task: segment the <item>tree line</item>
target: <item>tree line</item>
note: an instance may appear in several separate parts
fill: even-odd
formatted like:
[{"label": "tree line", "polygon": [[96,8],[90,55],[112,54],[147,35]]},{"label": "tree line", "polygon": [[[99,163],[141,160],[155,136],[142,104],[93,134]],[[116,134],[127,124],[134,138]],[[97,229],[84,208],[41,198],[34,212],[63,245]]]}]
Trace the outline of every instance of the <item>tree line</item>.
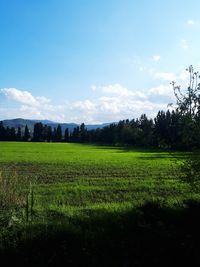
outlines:
[{"label": "tree line", "polygon": [[36,123],[34,126],[33,133],[30,133],[27,124],[24,131],[19,127],[18,129],[6,127],[3,126],[3,122],[0,122],[0,141],[13,141],[64,142],[95,143],[118,145],[129,145],[139,147],[179,149],[183,149],[200,148],[200,89],[199,76],[198,72],[194,71],[193,67],[189,66],[187,70],[189,74],[189,83],[187,88],[184,92],[180,86],[173,82],[171,83],[173,87],[176,103],[174,107],[171,103],[172,110],[163,111],[159,111],[154,119],[149,118],[143,113],[140,118],[129,120],[122,120],[117,123],[113,123],[101,129],[87,130],[84,123],[70,131],[67,127],[63,133],[60,125],[52,129],[52,127],[41,123]]},{"label": "tree line", "polygon": [[144,113],[138,119],[126,120],[122,120],[117,123],[113,123],[101,129],[99,128],[91,130],[87,130],[84,123],[83,123],[75,128],[70,132],[68,128],[63,132],[60,125],[55,128],[39,123],[35,123],[32,134],[26,125],[24,132],[19,126],[17,130],[13,127],[11,128],[3,126],[3,122],[0,122],[0,141],[16,141],[59,142],[97,143],[102,144],[123,145],[127,145],[139,147],[147,147],[179,149],[188,149],[193,147],[200,148],[200,116],[197,115],[193,118],[187,114],[181,114],[180,112],[172,110],[172,111],[166,110],[168,111],[159,111],[157,115],[154,119],[148,118]]},{"label": "tree line", "polygon": [[[0,123],[0,141],[34,141],[41,142],[48,141],[48,142],[52,141],[59,142],[63,141],[63,136],[62,132],[61,127],[59,124],[56,129],[55,127],[53,130],[51,126],[43,125],[41,122],[39,123],[34,124],[34,127],[33,132],[30,131],[27,125],[26,125],[24,130],[20,127],[19,126],[16,130],[14,127],[4,127],[2,120]],[[65,135],[68,136],[69,134],[68,129],[65,130]],[[69,141],[67,137],[64,141]]]},{"label": "tree line", "polygon": [[0,141],[29,141],[30,139],[30,132],[27,125],[26,124],[25,129],[23,133],[21,127],[18,127],[17,130],[13,127],[4,127],[2,120],[0,123]]}]

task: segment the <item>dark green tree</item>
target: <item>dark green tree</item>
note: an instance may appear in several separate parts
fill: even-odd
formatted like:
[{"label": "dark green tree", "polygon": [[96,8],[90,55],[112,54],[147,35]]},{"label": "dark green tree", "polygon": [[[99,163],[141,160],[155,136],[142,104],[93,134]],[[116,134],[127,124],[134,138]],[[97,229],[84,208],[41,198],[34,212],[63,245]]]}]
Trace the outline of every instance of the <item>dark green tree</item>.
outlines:
[{"label": "dark green tree", "polygon": [[58,125],[56,131],[56,140],[57,142],[61,142],[62,140],[62,132],[61,125]]},{"label": "dark green tree", "polygon": [[78,126],[74,128],[72,133],[72,137],[71,138],[73,142],[80,142],[80,127]]},{"label": "dark green tree", "polygon": [[6,139],[6,130],[4,126],[2,120],[0,123],[0,140],[3,141]]},{"label": "dark green tree", "polygon": [[189,76],[189,80],[188,85],[186,89],[182,88],[180,85],[176,85],[176,81],[172,81],[172,85],[176,99],[176,107],[175,105],[176,112],[180,114],[181,122],[181,140],[182,146],[188,149],[192,148],[195,144],[200,143],[197,141],[198,135],[199,122],[200,112],[200,87],[199,78],[200,80],[199,72],[194,70],[193,66],[191,65],[185,70],[188,72]]},{"label": "dark green tree", "polygon": [[16,141],[17,140],[16,131],[14,127],[11,127],[9,134],[9,140],[12,141]]},{"label": "dark green tree", "polygon": [[139,120],[139,127],[142,131],[140,133],[140,145],[145,147],[152,146],[153,144],[153,123],[152,119],[149,120],[146,115],[147,114],[142,114]]},{"label": "dark green tree", "polygon": [[28,141],[30,138],[30,134],[28,126],[26,124],[24,134],[23,140],[24,138],[24,141]]},{"label": "dark green tree", "polygon": [[79,137],[80,142],[85,142],[86,140],[87,130],[84,123],[83,122],[80,126]]},{"label": "dark green tree", "polygon": [[56,142],[57,138],[57,130],[54,126],[52,133],[52,141]]},{"label": "dark green tree", "polygon": [[69,129],[67,127],[65,130],[64,136],[64,140],[65,142],[69,142]]},{"label": "dark green tree", "polygon": [[48,126],[47,125],[43,125],[42,136],[42,141],[48,141]]},{"label": "dark green tree", "polygon": [[51,126],[48,126],[47,129],[47,140],[48,142],[52,141],[53,137],[52,134],[52,130]]},{"label": "dark green tree", "polygon": [[42,141],[43,139],[43,135],[42,137],[43,133],[43,125],[40,121],[40,123],[36,123],[34,126],[33,137],[33,141]]},{"label": "dark green tree", "polygon": [[18,127],[17,134],[17,140],[20,141],[21,141],[22,136],[21,131],[21,127]]}]

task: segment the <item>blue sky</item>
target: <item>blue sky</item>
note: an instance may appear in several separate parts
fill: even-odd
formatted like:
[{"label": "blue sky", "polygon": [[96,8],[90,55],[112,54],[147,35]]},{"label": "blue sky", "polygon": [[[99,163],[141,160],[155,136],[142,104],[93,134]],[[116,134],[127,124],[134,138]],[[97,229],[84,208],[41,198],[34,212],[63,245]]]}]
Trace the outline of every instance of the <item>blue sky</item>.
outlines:
[{"label": "blue sky", "polygon": [[187,76],[184,70],[191,63],[197,70],[200,66],[199,50],[200,44],[200,19],[199,15],[200,1],[190,1],[126,0],[20,0],[0,0],[0,119],[20,117],[35,119],[48,119],[57,121],[94,123],[107,122],[136,117],[145,112],[150,116],[154,116],[159,109],[166,109],[168,103],[174,101],[172,89],[169,84],[171,80],[175,80],[184,85],[187,85]]}]

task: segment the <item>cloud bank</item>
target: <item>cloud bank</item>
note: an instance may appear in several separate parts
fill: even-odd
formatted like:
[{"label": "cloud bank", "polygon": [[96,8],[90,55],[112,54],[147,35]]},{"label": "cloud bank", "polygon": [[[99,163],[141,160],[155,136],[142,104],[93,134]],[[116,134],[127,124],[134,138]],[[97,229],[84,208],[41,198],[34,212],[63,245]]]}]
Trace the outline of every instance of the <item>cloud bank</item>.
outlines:
[{"label": "cloud bank", "polygon": [[[173,101],[173,91],[171,85],[160,85],[156,87],[141,91],[134,91],[127,88],[120,84],[110,84],[101,86],[95,85],[91,85],[91,99],[86,99],[73,102],[70,103],[66,101],[60,104],[55,104],[49,99],[44,96],[34,96],[28,91],[21,90],[14,88],[6,88],[0,89],[0,95],[4,100],[7,99],[10,104],[10,108],[0,108],[0,119],[14,118],[19,117],[33,119],[47,119],[60,122],[95,123],[111,122],[129,118],[130,119],[138,117],[143,113],[145,113],[151,117],[155,116],[158,110],[167,108],[167,104]],[[165,80],[169,80],[173,75],[170,74],[158,73],[157,78]],[[95,98],[93,95],[97,90],[100,96]]]}]

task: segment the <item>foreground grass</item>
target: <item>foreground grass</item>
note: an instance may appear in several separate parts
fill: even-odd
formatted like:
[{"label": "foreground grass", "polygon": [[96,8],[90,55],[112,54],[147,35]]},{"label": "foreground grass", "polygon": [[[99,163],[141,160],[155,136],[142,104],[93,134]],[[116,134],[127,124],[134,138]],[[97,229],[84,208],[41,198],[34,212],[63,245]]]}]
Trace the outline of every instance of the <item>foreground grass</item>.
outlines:
[{"label": "foreground grass", "polygon": [[[135,245],[135,255],[140,253],[140,246],[149,238],[153,238],[153,231],[164,236],[163,242],[166,238],[167,245],[176,229],[168,225],[167,214],[171,217],[171,223],[185,216],[184,208],[188,200],[200,201],[200,196],[197,191],[193,191],[189,185],[179,181],[179,167],[188,154],[184,153],[160,151],[134,150],[126,148],[107,147],[75,144],[34,143],[0,142],[0,156],[1,188],[0,194],[1,198],[0,231],[0,245],[4,251],[9,251],[7,255],[14,253],[24,258],[26,253],[32,253],[31,244],[34,244],[38,260],[37,265],[41,260],[40,250],[36,247],[41,243],[48,245],[49,240],[56,241],[69,265],[79,266],[74,255],[76,243],[80,245],[78,254],[86,260],[88,266],[96,266],[101,262],[97,250],[110,250],[115,254],[115,250],[123,250],[122,257],[117,261],[126,266],[131,266],[125,254],[128,245]],[[48,263],[54,264],[59,258],[59,253],[56,249],[56,254]],[[164,212],[165,216],[159,223],[164,227],[159,228],[156,222]],[[27,245],[31,252],[22,253]],[[101,234],[109,245],[106,249],[106,244],[100,237]],[[110,260],[115,262],[115,266],[124,266],[116,263],[110,255]],[[30,264],[31,256],[27,258],[27,264]],[[146,237],[141,229],[149,233]],[[129,237],[136,239],[132,244]],[[152,223],[156,225],[157,229],[152,228]],[[119,246],[115,246],[115,242],[120,242]],[[43,252],[50,256],[48,250]],[[149,206],[145,203],[154,203]],[[116,226],[112,231],[112,225]],[[109,263],[109,255],[106,259]]]},{"label": "foreground grass", "polygon": [[[14,182],[20,184],[20,197],[30,186],[30,181],[34,200],[34,212],[39,218],[43,217],[42,221],[46,220],[45,215],[54,211],[61,211],[67,216],[79,214],[84,217],[85,209],[97,209],[120,210],[140,205],[147,201],[157,200],[160,202],[165,202],[170,205],[177,204],[190,194],[190,188],[185,184],[180,183],[177,179],[178,166],[187,155],[183,153],[172,153],[164,151],[156,151],[134,150],[126,148],[108,147],[76,144],[44,143],[30,143],[2,142],[0,153],[0,165],[1,175]],[[25,198],[22,202],[27,202]]]}]

